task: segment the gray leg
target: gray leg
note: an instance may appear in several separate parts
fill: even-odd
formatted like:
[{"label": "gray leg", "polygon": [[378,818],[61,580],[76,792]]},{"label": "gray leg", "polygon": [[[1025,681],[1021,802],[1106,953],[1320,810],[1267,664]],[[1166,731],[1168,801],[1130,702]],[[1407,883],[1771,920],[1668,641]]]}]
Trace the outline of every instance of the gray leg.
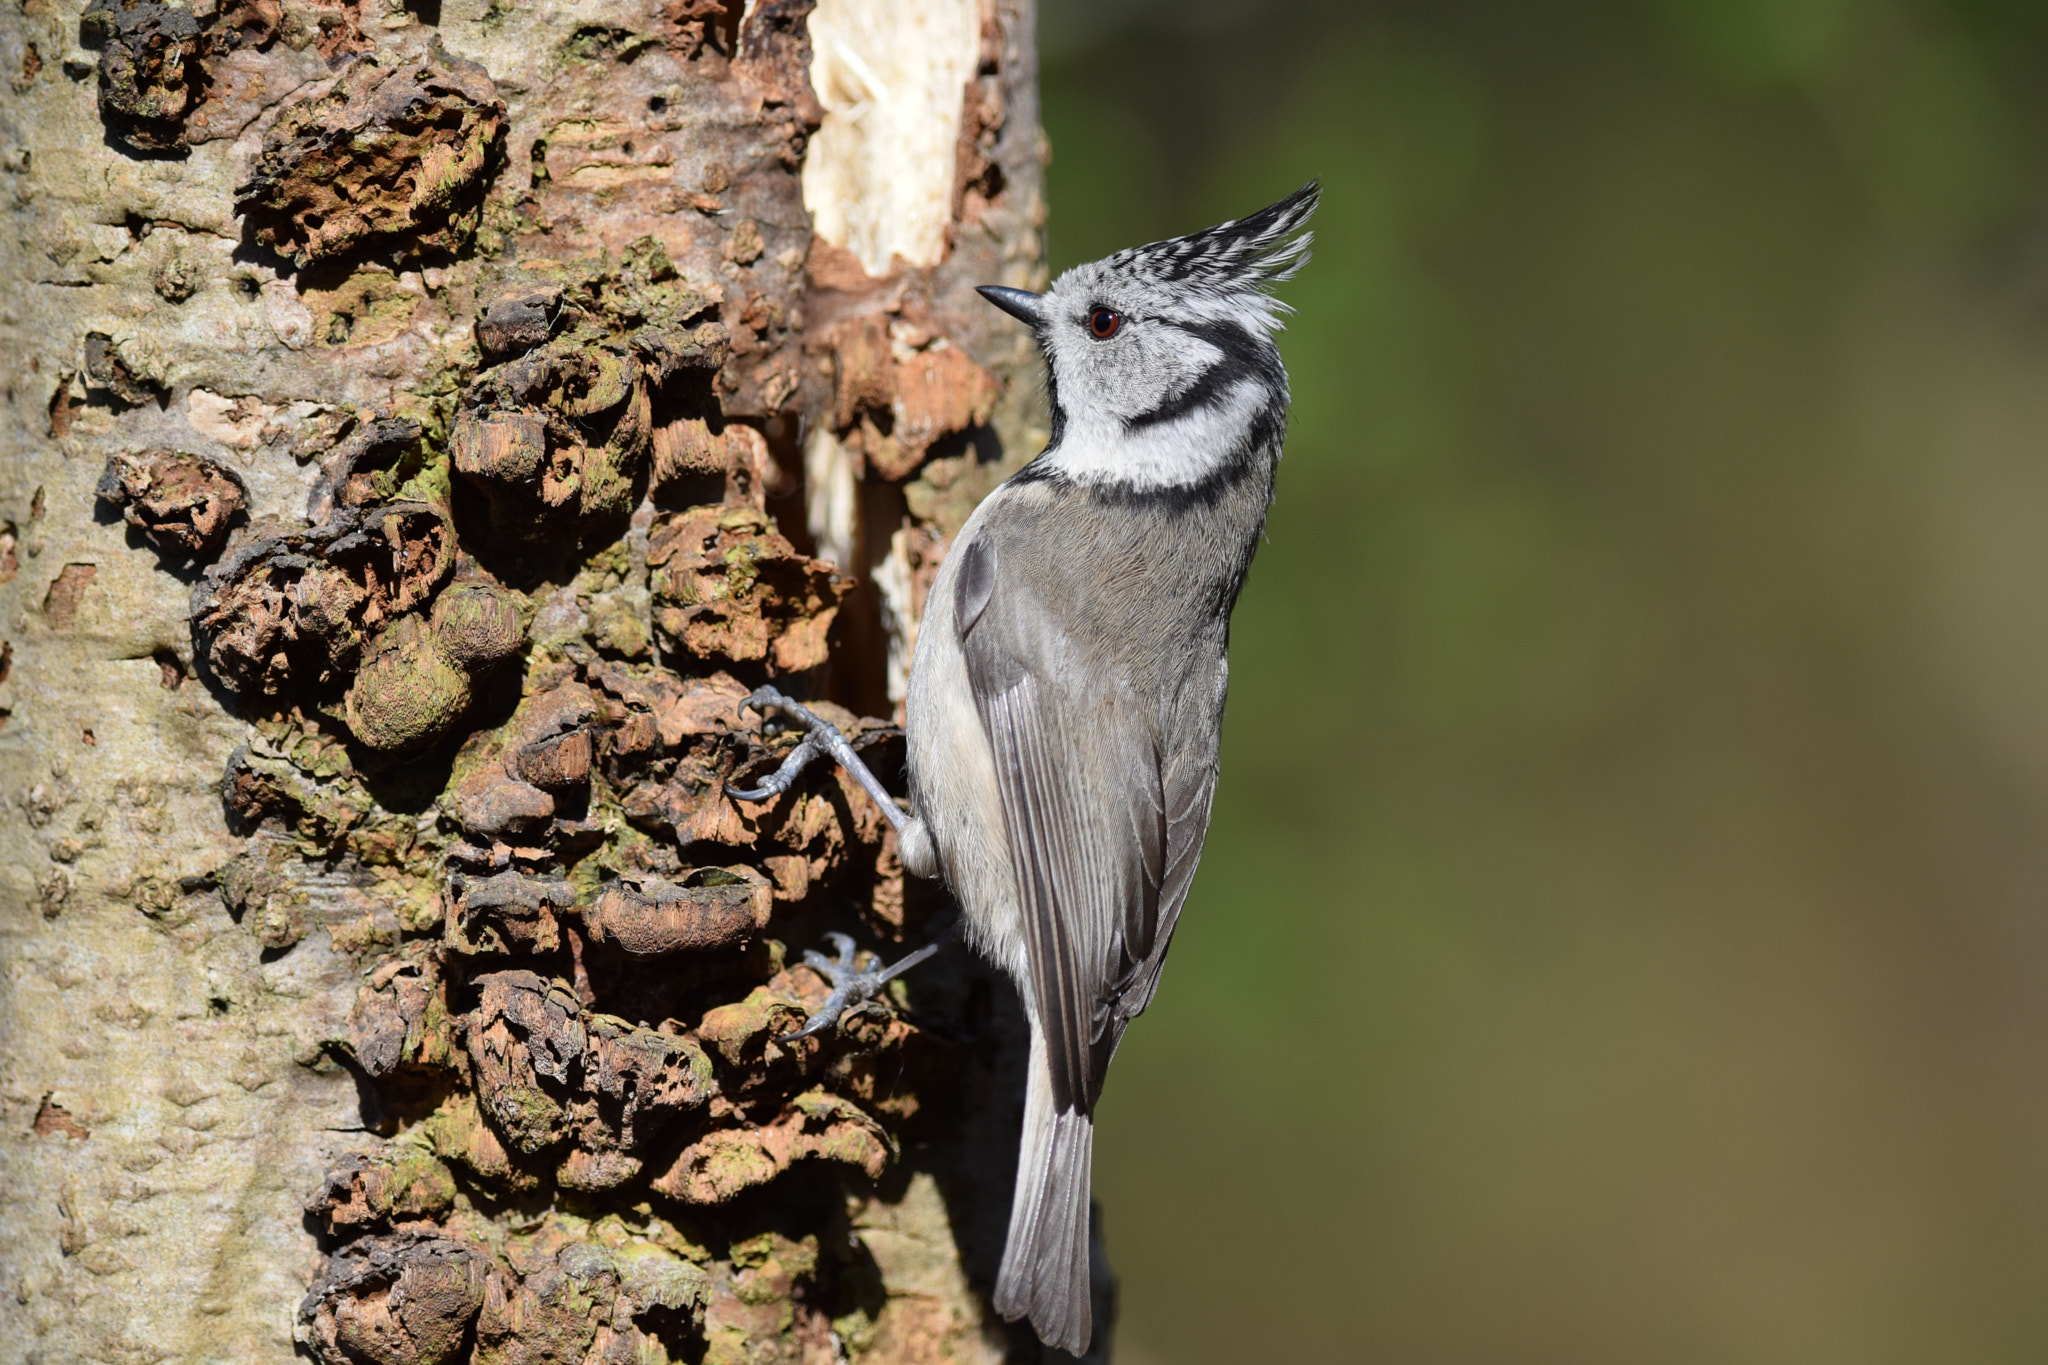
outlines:
[{"label": "gray leg", "polygon": [[[913,820],[883,786],[836,727],[771,686],[754,691],[747,705],[764,714],[777,710],[807,726],[806,736],[769,778],[753,789],[726,788],[729,796],[746,801],[765,801],[787,790],[806,767],[821,754],[828,754],[860,784],[902,836]],[[812,1036],[834,1026],[848,1009],[873,998],[893,979],[932,956],[951,934],[944,935],[887,967],[859,968],[853,939],[835,931],[826,936],[838,951],[835,959],[807,949],[803,960],[834,985],[828,1000],[800,1029],[778,1041],[787,1041]]]},{"label": "gray leg", "polygon": [[800,1029],[777,1040],[786,1042],[815,1035],[837,1024],[848,1008],[873,998],[892,980],[935,954],[944,942],[944,938],[928,944],[887,967],[877,965],[867,970],[859,969],[854,941],[846,934],[831,931],[825,937],[837,950],[837,958],[828,958],[814,950],[805,950],[803,961],[832,983],[833,989],[825,1004],[806,1021]]},{"label": "gray leg", "polygon": [[834,726],[771,686],[763,686],[750,695],[747,705],[765,715],[777,710],[801,722],[807,729],[806,737],[774,773],[759,786],[751,789],[726,788],[729,796],[746,801],[763,801],[785,792],[807,765],[822,753],[831,755],[865,790],[902,836],[911,819]]}]

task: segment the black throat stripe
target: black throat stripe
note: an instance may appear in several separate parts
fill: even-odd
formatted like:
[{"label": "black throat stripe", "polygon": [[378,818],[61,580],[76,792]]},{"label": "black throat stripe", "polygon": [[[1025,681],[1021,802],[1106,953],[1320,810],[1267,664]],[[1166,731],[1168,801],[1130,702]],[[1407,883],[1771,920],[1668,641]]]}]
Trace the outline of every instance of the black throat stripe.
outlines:
[{"label": "black throat stripe", "polygon": [[1287,406],[1282,391],[1275,391],[1247,425],[1242,435],[1205,475],[1191,482],[1154,486],[1140,485],[1111,477],[1078,480],[1051,461],[1052,445],[1008,480],[1018,485],[1038,483],[1079,490],[1100,502],[1172,515],[1207,508],[1248,480],[1261,480],[1269,502],[1285,435]]},{"label": "black throat stripe", "polygon": [[1220,354],[1218,360],[1197,376],[1195,380],[1151,409],[1124,420],[1124,430],[1133,434],[1151,427],[1175,421],[1204,408],[1223,405],[1231,391],[1243,382],[1258,383],[1280,392],[1286,381],[1275,349],[1242,324],[1225,321],[1189,323],[1161,319],[1159,324],[1172,327],[1213,346]]}]

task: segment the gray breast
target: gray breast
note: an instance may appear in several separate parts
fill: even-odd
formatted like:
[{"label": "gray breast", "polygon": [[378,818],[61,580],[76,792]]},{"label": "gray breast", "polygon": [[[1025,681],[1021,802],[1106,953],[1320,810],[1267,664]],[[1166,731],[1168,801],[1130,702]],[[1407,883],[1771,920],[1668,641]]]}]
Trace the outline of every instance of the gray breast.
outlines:
[{"label": "gray breast", "polygon": [[1270,495],[1270,474],[1250,473],[1199,502],[1105,497],[1075,482],[1050,480],[1013,485],[978,531],[993,552],[993,575],[963,573],[956,586],[955,613],[970,594],[983,601],[989,592],[1026,591],[1105,678],[1170,707],[1187,672],[1202,669],[1222,651],[1229,617],[1261,532]]}]

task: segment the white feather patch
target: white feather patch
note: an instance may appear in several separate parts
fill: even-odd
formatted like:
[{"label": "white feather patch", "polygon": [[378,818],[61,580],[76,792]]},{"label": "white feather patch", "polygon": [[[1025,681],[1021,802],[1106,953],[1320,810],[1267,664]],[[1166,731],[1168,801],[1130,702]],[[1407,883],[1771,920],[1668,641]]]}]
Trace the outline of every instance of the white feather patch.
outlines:
[{"label": "white feather patch", "polygon": [[1219,402],[1205,405],[1177,420],[1127,432],[1121,418],[1071,411],[1060,445],[1046,457],[1048,463],[1081,483],[1118,485],[1144,492],[1199,483],[1223,465],[1260,408],[1270,399],[1263,386],[1249,378],[1233,385]]}]

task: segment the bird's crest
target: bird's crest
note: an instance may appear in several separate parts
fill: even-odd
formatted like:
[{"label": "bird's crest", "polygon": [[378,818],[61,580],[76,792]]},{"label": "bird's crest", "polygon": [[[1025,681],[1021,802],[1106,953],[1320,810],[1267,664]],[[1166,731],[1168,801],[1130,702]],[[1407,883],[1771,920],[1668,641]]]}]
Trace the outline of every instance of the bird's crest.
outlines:
[{"label": "bird's crest", "polygon": [[1320,182],[1313,179],[1287,197],[1255,213],[1198,232],[1120,251],[1103,262],[1111,271],[1190,292],[1230,296],[1242,301],[1245,294],[1261,295],[1258,307],[1272,326],[1289,308],[1265,294],[1270,286],[1291,278],[1307,260],[1313,234],[1302,227],[1320,202]]}]

